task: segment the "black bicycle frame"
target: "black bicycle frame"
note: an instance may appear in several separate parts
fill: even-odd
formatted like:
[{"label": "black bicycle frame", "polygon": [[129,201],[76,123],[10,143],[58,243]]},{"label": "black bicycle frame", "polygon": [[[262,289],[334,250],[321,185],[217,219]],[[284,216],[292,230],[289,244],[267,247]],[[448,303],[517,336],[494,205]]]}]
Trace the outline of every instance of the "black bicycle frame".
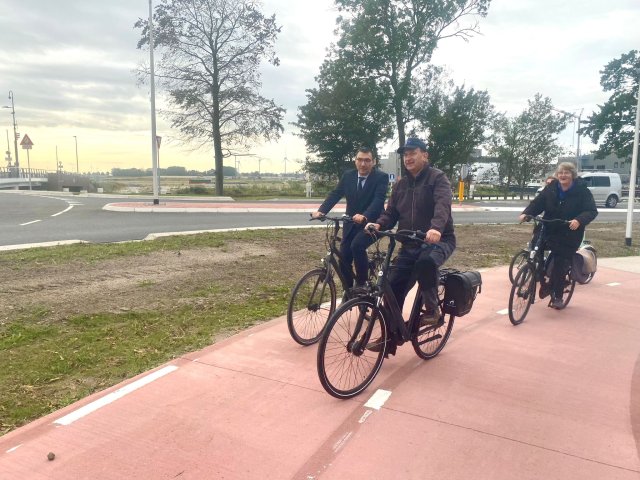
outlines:
[{"label": "black bicycle frame", "polygon": [[[396,242],[395,237],[389,236],[390,242],[385,260],[376,284],[376,289],[379,293],[373,297],[374,304],[383,315],[383,322],[386,318],[389,329],[388,335],[397,347],[410,340],[413,327],[413,322],[417,321],[422,304],[422,296],[419,291],[415,296],[409,319],[409,325],[405,324],[404,318],[387,278],[392,254],[395,248]],[[351,353],[362,353],[370,339],[376,319],[372,318],[362,336],[358,339],[365,316],[361,313],[358,318],[353,335],[346,346]]]}]

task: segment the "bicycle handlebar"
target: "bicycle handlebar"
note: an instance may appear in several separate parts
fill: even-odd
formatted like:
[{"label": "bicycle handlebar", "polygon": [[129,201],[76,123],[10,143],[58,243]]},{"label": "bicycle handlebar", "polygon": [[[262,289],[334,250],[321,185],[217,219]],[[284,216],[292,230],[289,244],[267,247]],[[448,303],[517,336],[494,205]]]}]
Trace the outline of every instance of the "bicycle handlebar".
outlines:
[{"label": "bicycle handlebar", "polygon": [[546,219],[538,215],[536,216],[526,215],[524,221],[528,222],[532,220],[535,222],[548,223],[552,223],[557,222],[565,224],[569,224],[571,222],[570,221],[562,219]]},{"label": "bicycle handlebar", "polygon": [[354,223],[353,218],[345,214],[339,217],[332,217],[327,215],[323,215],[319,217],[313,217],[312,215],[309,221],[313,221],[315,220],[323,222],[326,220],[332,221],[336,223],[342,222],[347,223]]},{"label": "bicycle handlebar", "polygon": [[411,241],[420,242],[424,242],[427,233],[419,230],[399,230],[395,232],[378,230],[374,228],[369,228],[367,232],[377,237],[377,235],[391,238],[399,240]]}]

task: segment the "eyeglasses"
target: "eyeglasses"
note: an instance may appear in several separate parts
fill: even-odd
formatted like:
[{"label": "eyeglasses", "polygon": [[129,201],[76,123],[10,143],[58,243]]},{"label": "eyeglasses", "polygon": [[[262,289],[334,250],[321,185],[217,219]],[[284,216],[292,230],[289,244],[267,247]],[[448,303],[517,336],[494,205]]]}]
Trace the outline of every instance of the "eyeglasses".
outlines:
[{"label": "eyeglasses", "polygon": [[365,163],[372,163],[373,161],[373,159],[368,157],[356,157],[356,162]]}]

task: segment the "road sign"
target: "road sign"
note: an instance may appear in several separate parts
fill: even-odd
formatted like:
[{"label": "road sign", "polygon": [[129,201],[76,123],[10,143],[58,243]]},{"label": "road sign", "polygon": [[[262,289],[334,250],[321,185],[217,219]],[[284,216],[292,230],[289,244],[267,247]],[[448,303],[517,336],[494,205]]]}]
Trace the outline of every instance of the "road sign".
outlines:
[{"label": "road sign", "polygon": [[27,134],[25,134],[21,142],[20,143],[23,149],[31,149],[34,144],[33,143]]},{"label": "road sign", "polygon": [[156,136],[157,146],[158,149],[160,149],[162,137],[160,136]]},{"label": "road sign", "polygon": [[394,183],[396,179],[394,173],[390,173],[388,174],[389,178],[389,183]]}]

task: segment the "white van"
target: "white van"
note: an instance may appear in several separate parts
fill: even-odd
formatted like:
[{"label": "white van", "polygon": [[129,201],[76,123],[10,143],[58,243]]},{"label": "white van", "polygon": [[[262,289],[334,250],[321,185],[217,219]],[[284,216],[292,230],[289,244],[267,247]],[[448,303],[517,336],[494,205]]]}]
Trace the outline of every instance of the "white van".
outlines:
[{"label": "white van", "polygon": [[594,198],[597,205],[603,205],[608,208],[615,208],[621,199],[622,191],[622,185],[620,175],[616,173],[597,171],[583,171],[578,174],[586,183]]}]

